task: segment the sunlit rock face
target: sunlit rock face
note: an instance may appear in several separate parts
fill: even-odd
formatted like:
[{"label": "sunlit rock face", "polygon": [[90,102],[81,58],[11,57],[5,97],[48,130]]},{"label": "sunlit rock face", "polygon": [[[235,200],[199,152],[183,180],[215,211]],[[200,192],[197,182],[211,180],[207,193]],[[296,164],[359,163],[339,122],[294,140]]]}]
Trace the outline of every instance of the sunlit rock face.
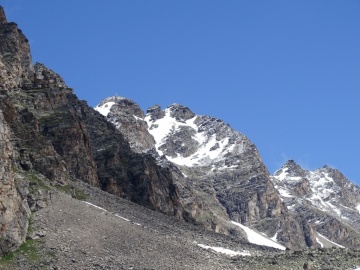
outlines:
[{"label": "sunlit rock face", "polygon": [[337,243],[348,247],[360,245],[360,216],[359,212],[360,206],[360,188],[351,182],[342,174],[337,170],[325,165],[319,169],[311,171],[302,168],[291,159],[271,177],[272,181],[279,192],[283,201],[294,215],[300,216],[304,219],[320,234]]},{"label": "sunlit rock face", "polygon": [[146,152],[152,148],[155,143],[154,138],[149,134],[148,130],[148,126],[144,119],[144,113],[141,109],[136,103],[129,99],[117,96],[113,96],[105,99],[99,105],[94,108],[103,115],[119,129],[124,135],[126,139],[129,143],[132,150],[136,152]]},{"label": "sunlit rock face", "polygon": [[1,38],[0,47],[0,88],[9,90],[21,86],[19,85],[30,83],[33,77],[33,70],[34,72],[30,51],[30,47],[27,39],[22,32],[17,26],[17,24],[7,21],[3,8],[0,5],[0,34]]}]

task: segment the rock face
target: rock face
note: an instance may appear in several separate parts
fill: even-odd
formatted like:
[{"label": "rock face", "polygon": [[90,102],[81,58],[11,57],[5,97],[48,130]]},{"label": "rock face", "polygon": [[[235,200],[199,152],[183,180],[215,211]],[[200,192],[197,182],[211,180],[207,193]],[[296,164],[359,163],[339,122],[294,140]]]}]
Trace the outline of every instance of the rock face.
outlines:
[{"label": "rock face", "polygon": [[146,152],[153,147],[155,142],[153,137],[149,133],[147,124],[144,120],[144,113],[141,109],[136,103],[129,99],[121,97],[116,96],[107,98],[100,103],[95,109],[102,114],[122,132],[129,143],[133,151],[138,152]]},{"label": "rock face", "polygon": [[30,214],[30,211],[25,198],[21,197],[17,190],[15,183],[14,171],[12,164],[12,160],[14,153],[11,138],[10,130],[3,116],[2,111],[0,111],[0,162],[1,166],[0,175],[0,246],[0,252],[3,254],[20,245],[25,240],[28,224],[28,218]]},{"label": "rock face", "polygon": [[281,195],[283,201],[294,215],[300,217],[313,227],[317,233],[317,240],[320,245],[324,245],[322,236],[336,243],[348,247],[359,247],[360,227],[360,216],[359,212],[360,204],[360,188],[352,183],[342,174],[337,170],[327,166],[321,168],[313,171],[304,170],[292,160],[290,160],[272,176],[272,180]]},{"label": "rock face", "polygon": [[0,40],[1,38],[0,47],[0,86],[4,89],[12,89],[19,86],[19,85],[28,83],[33,75],[33,70],[32,63],[28,41],[16,24],[7,22],[3,8],[0,5]]}]

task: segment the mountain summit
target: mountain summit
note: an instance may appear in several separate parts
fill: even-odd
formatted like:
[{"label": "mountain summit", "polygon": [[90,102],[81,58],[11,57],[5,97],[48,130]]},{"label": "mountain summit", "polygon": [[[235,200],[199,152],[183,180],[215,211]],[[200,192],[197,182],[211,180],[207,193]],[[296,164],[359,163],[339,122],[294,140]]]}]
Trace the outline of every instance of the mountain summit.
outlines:
[{"label": "mountain summit", "polygon": [[[360,242],[359,234],[360,224],[360,216],[359,212],[360,206],[360,188],[351,182],[342,174],[337,170],[326,165],[319,169],[312,171],[303,169],[293,161],[291,159],[277,171],[274,174],[271,178],[275,186],[279,192],[283,201],[287,207],[295,216],[300,215],[307,220],[319,234],[326,236],[333,241],[345,246],[359,246]],[[319,243],[323,246],[325,244]]]}]

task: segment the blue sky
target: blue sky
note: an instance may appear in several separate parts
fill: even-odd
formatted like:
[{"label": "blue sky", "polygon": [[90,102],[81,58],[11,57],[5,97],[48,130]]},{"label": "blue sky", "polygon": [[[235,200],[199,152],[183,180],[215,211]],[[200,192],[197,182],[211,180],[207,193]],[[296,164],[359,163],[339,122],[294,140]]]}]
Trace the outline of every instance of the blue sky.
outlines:
[{"label": "blue sky", "polygon": [[0,1],[5,9],[9,21],[16,21],[30,41],[34,61],[42,62],[60,74],[79,97],[94,106],[104,98],[116,94],[133,99],[145,110],[156,103],[164,108],[175,102],[188,106],[196,113],[210,115],[221,119],[246,135],[255,143],[271,174],[290,158],[308,169],[315,169],[327,164],[338,169],[354,182],[360,184],[360,129],[359,125],[360,107],[360,1],[306,0],[299,1],[261,0],[248,1],[236,0],[219,1],[205,0],[190,1],[158,0],[57,1],[33,0]]}]

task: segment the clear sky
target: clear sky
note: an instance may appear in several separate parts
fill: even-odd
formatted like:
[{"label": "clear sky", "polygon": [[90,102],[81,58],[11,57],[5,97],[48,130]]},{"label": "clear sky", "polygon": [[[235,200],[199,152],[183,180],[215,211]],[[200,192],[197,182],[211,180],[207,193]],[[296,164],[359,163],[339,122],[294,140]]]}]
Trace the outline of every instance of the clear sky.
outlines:
[{"label": "clear sky", "polygon": [[360,23],[360,0],[303,0],[299,1],[279,0],[226,0],[108,0],[104,1],[78,0],[49,1],[45,0],[4,0],[0,2],[4,7],[9,21],[16,21],[30,41],[34,61],[41,62],[60,74],[79,97],[94,106],[105,97],[117,94],[134,100],[145,110],[152,105],[159,104],[164,108],[175,102],[186,105],[196,113],[210,115],[221,119],[246,135],[255,143],[271,174],[288,159],[293,159],[307,169],[315,169],[327,164],[338,169],[354,182],[360,184]]}]

